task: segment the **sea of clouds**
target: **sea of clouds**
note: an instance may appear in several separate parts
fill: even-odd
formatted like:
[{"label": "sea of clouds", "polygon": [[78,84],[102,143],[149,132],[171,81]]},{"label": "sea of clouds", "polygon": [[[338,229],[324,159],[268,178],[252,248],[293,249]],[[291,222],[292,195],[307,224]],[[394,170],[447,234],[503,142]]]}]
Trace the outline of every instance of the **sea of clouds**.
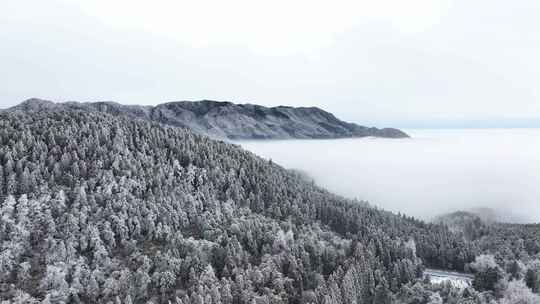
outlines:
[{"label": "sea of clouds", "polygon": [[502,220],[513,222],[540,222],[540,129],[467,129],[463,130],[406,130],[412,137],[407,139],[358,138],[350,139],[314,140],[244,141],[238,143],[244,148],[285,167],[302,170],[315,179],[316,183],[336,193],[344,196],[368,201],[372,204],[391,211],[400,212],[429,220],[438,215],[453,211],[480,208],[492,208]]}]

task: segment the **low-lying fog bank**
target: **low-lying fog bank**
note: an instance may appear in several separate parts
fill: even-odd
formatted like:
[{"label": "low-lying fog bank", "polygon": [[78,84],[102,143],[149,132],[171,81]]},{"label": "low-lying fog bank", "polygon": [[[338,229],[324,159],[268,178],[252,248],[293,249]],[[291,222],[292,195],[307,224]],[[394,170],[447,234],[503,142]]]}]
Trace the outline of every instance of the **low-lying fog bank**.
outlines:
[{"label": "low-lying fog bank", "polygon": [[339,194],[364,200],[388,210],[397,211],[427,219],[451,211],[485,207],[495,209],[503,220],[515,222],[540,222],[540,129],[490,129],[486,130],[406,130],[413,138],[406,139],[359,138],[355,139],[320,140],[250,141],[236,142],[246,149],[289,168],[295,168],[306,172],[319,184]]}]

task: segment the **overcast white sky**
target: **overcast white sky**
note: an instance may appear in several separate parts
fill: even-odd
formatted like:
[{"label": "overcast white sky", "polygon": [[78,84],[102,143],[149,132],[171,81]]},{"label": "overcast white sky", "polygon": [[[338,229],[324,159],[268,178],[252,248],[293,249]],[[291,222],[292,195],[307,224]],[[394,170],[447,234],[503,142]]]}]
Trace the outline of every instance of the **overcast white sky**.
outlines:
[{"label": "overcast white sky", "polygon": [[268,105],[318,106],[335,113],[338,117],[364,124],[404,127],[481,127],[540,126],[540,1],[457,0],[453,1],[437,0],[319,1],[313,0],[229,1],[46,0],[2,0],[0,4],[0,107],[8,107],[33,96],[58,101],[72,100],[85,101],[112,100],[127,104],[157,104],[165,101],[211,99]]}]

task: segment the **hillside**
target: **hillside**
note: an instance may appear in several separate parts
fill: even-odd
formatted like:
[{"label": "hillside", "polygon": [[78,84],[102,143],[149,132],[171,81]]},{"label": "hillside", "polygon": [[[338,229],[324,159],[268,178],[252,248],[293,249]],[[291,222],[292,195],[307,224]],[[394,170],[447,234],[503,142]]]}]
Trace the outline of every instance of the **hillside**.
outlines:
[{"label": "hillside", "polygon": [[478,238],[486,233],[488,222],[475,213],[466,211],[457,211],[447,214],[441,215],[434,219],[434,222],[442,224],[448,226],[451,231],[463,233],[469,240],[473,240]]},{"label": "hillside", "polygon": [[[36,104],[41,110],[20,108],[16,111],[0,112],[0,300],[10,303],[166,303],[190,304],[318,303],[331,304],[368,303],[425,303],[440,298],[446,303],[489,303],[493,286],[484,282],[483,276],[475,280],[478,291],[430,284],[422,281],[422,270],[427,266],[442,269],[462,270],[481,253],[477,243],[464,240],[463,234],[451,232],[445,225],[431,224],[373,208],[366,203],[342,198],[320,188],[300,175],[256,156],[236,146],[195,134],[189,130],[100,112],[52,107],[50,103]],[[502,258],[517,248],[516,258],[538,253],[536,246],[524,251],[514,245],[524,236],[512,233],[496,241]]]},{"label": "hillside", "polygon": [[165,103],[155,106],[131,106],[110,102],[80,103],[72,102],[59,104],[37,99],[30,99],[11,110],[22,109],[27,110],[49,108],[65,108],[105,112],[114,115],[120,115],[135,117],[168,125],[188,128],[196,133],[208,135],[213,138],[230,139],[302,139],[325,138],[362,137],[368,136],[392,138],[398,138],[409,137],[405,132],[391,128],[370,128],[339,120],[332,114],[315,107],[302,107],[298,108],[283,106],[269,108],[257,105],[247,104],[234,104],[230,102],[221,102],[205,100],[197,102],[186,101]]},{"label": "hillside", "polygon": [[[334,294],[334,303],[350,303],[342,297],[371,300],[377,297],[392,297],[403,285],[413,281],[421,273],[422,261],[434,266],[449,265],[458,268],[474,258],[473,253],[464,260],[449,252],[442,261],[436,248],[449,247],[451,242],[468,253],[467,245],[440,226],[430,226],[414,220],[373,209],[364,203],[347,200],[324,191],[296,174],[234,146],[196,135],[188,130],[94,112],[57,110],[59,111],[0,112],[0,181],[1,213],[0,298],[29,297],[41,300],[104,303],[118,299],[140,303],[150,300],[161,303],[178,298],[195,303],[201,298],[206,303],[250,303],[253,298],[298,303]],[[417,245],[411,245],[410,238],[415,235]]]}]

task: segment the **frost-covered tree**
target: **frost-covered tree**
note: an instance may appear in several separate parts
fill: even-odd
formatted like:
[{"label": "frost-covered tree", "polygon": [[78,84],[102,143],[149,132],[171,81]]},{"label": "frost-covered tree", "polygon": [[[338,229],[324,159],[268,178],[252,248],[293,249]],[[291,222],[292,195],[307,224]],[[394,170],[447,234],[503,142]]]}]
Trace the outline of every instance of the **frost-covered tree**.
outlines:
[{"label": "frost-covered tree", "polygon": [[504,296],[500,301],[501,304],[533,304],[540,303],[540,297],[532,292],[526,285],[522,280],[514,280],[509,283],[508,286],[504,292]]},{"label": "frost-covered tree", "polygon": [[444,292],[421,280],[422,269],[426,266],[460,270],[482,253],[491,252],[498,258],[479,258],[472,266],[478,273],[492,268],[502,272],[514,260],[523,259],[527,284],[535,285],[537,271],[531,262],[540,249],[535,242],[540,235],[534,226],[496,226],[482,230],[482,239],[470,240],[440,224],[434,224],[372,208],[366,203],[333,195],[297,174],[232,145],[196,135],[190,131],[84,109],[65,109],[61,107],[37,112],[29,110],[0,112],[0,301],[34,303],[189,303],[212,304],[270,303],[363,304],[420,301],[427,302],[431,293],[439,292],[444,301],[472,301],[483,304],[495,293],[464,292],[450,287]]}]

